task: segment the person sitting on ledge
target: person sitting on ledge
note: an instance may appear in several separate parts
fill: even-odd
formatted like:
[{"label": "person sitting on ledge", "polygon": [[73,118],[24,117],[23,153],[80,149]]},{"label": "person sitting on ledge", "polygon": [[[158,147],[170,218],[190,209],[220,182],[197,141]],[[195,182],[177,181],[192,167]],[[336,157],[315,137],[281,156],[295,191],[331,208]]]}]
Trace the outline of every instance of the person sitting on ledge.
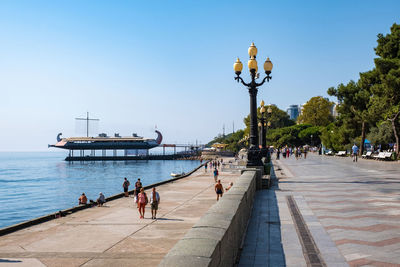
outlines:
[{"label": "person sitting on ledge", "polygon": [[225,188],[225,191],[229,191],[227,190],[231,189],[232,185],[233,187],[233,182],[230,182],[229,186]]},{"label": "person sitting on ledge", "polygon": [[82,194],[79,198],[79,205],[86,205],[87,203],[87,198],[85,194],[86,193],[82,193]]},{"label": "person sitting on ledge", "polygon": [[97,200],[97,205],[99,206],[103,206],[103,205],[105,202],[105,197],[102,193],[101,191],[99,194],[99,198]]}]

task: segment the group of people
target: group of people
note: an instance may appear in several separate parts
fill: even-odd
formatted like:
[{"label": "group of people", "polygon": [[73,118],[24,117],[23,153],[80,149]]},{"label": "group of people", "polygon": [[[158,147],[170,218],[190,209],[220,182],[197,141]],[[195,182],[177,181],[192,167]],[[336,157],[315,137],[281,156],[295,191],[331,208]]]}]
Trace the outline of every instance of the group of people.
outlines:
[{"label": "group of people", "polygon": [[296,158],[297,159],[302,158],[303,154],[305,160],[307,157],[308,150],[309,150],[307,146],[303,147],[302,146],[296,147],[289,147],[286,145],[285,147],[276,149],[276,159],[279,161],[281,153],[283,158],[288,158],[292,155],[294,154]]},{"label": "group of people", "polygon": [[[152,216],[151,219],[156,219],[158,207],[158,205],[160,202],[160,196],[155,187],[152,188],[152,192],[150,196],[150,201],[142,185],[140,178],[139,177],[135,183],[134,196],[134,202],[135,202],[139,212],[140,218],[140,219],[144,219],[145,212],[145,208],[148,203],[150,203]],[[129,189],[130,183],[127,179],[126,176],[124,179],[123,186],[125,197],[129,197]]]},{"label": "group of people", "polygon": [[[155,187],[153,187],[149,198],[143,188],[140,178],[139,177],[135,183],[134,196],[134,201],[139,212],[140,219],[143,219],[145,215],[145,208],[150,202],[151,212],[152,214],[151,219],[156,219],[157,214],[158,206],[160,202],[160,196]],[[233,185],[233,182],[230,182],[228,186],[224,189],[220,179],[217,178],[219,174],[218,169],[221,165],[223,161],[223,159],[219,160],[213,160],[208,163],[204,164],[206,172],[208,164],[210,168],[214,168],[213,172],[215,184],[214,189],[217,195],[217,202],[221,196],[222,197],[224,192],[228,191]],[[122,185],[125,197],[129,197],[129,189],[130,183],[128,179],[125,177]],[[103,206],[106,201],[104,194],[100,192],[96,202],[90,200],[91,203],[95,203],[99,206]],[[80,205],[87,205],[88,200],[84,192],[78,199]]]},{"label": "group of people", "polygon": [[[210,170],[215,169],[213,170],[218,169],[219,169],[223,162],[223,159],[217,160],[217,159],[210,161],[208,163],[204,164],[205,173],[206,172],[207,172],[208,167]],[[201,161],[202,163],[202,160]]]},{"label": "group of people", "polygon": [[212,160],[207,163],[204,164],[204,168],[206,173],[207,171],[208,166],[211,170],[213,167],[213,175],[215,184],[214,189],[217,196],[217,200],[218,202],[219,198],[223,196],[224,191],[228,191],[233,185],[233,182],[230,182],[228,186],[224,189],[223,184],[222,186],[221,181],[219,178],[218,180],[219,172],[218,168],[219,169],[223,162],[223,159],[217,160],[219,159],[214,159],[216,160]]},{"label": "group of people", "polygon": [[227,191],[233,186],[233,182],[230,182],[228,186],[228,187],[225,188],[225,191],[221,183],[221,180],[218,180],[215,185],[214,188],[215,191],[217,195],[217,200],[218,202],[219,198],[223,196],[224,190],[225,192]]},{"label": "group of people", "polygon": [[145,212],[145,208],[148,203],[150,203],[152,216],[151,219],[156,219],[157,214],[158,206],[160,202],[160,196],[155,187],[153,187],[150,196],[150,200],[148,197],[146,193],[143,188],[141,188],[139,193],[135,197],[135,202],[137,203],[137,207],[139,211],[140,217],[140,219],[144,219]]},{"label": "group of people", "polygon": [[[90,200],[90,203],[93,204],[97,204],[97,206],[104,206],[102,205],[106,202],[104,194],[101,192],[100,191],[99,196],[95,202],[92,200]],[[82,193],[78,200],[79,205],[86,205],[88,204],[88,200],[85,194],[86,193]]]},{"label": "group of people", "polygon": [[[135,184],[134,195],[134,201],[139,212],[140,218],[143,219],[145,214],[145,207],[149,202],[151,206],[152,219],[156,219],[158,207],[158,205],[160,202],[160,196],[155,187],[152,188],[152,192],[150,196],[150,201],[145,192],[141,182],[140,178],[138,178]],[[96,202],[90,200],[91,205],[97,203],[97,206],[102,206],[106,201],[104,194],[100,192]],[[129,188],[130,184],[129,180],[125,177],[122,185],[125,197],[129,197]],[[79,205],[88,205],[88,200],[85,194],[86,193],[82,193],[78,200]]]},{"label": "group of people", "polygon": [[[303,147],[302,146],[291,148],[293,147],[284,146],[286,147],[276,149],[276,159],[280,159],[280,155],[281,153],[284,158],[289,158],[290,156],[294,154],[296,158],[297,159],[301,158],[303,153],[304,155],[304,159],[306,159],[309,148],[307,146]],[[352,151],[352,158],[353,162],[357,162],[358,158],[359,149],[355,142],[351,149]],[[320,155],[322,151],[322,147],[319,147],[318,151]]]}]

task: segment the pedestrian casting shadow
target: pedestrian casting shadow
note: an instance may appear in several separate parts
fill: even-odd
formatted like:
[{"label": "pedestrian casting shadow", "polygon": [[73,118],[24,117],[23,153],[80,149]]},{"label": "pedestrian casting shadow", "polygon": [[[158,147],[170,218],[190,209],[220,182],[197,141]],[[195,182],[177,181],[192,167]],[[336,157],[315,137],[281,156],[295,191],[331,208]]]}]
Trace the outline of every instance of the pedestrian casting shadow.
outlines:
[{"label": "pedestrian casting shadow", "polygon": [[155,220],[164,221],[162,220],[175,221],[185,221],[182,219],[177,219],[163,218],[158,218]]},{"label": "pedestrian casting shadow", "polygon": [[0,259],[0,263],[19,263],[23,261],[20,260],[14,260]]}]

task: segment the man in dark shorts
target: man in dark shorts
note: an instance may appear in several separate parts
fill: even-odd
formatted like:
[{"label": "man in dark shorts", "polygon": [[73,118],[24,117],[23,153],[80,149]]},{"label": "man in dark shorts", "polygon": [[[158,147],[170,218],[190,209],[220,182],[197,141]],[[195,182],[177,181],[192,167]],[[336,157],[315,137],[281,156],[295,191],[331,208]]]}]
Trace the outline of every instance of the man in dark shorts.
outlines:
[{"label": "man in dark shorts", "polygon": [[129,191],[128,193],[129,185],[132,183],[129,183],[128,178],[127,180],[125,176],[124,180],[124,184],[123,182],[122,186],[124,189],[125,197],[129,197]]},{"label": "man in dark shorts", "polygon": [[217,195],[217,201],[220,199],[218,198],[223,196],[223,191],[224,191],[223,187],[221,183],[221,180],[217,180],[219,181],[215,184],[215,191]]},{"label": "man in dark shorts", "polygon": [[153,186],[152,192],[150,196],[151,211],[152,215],[152,219],[156,219],[157,212],[158,208],[158,204],[160,203],[160,197],[158,192],[156,192],[156,188],[154,187]]}]

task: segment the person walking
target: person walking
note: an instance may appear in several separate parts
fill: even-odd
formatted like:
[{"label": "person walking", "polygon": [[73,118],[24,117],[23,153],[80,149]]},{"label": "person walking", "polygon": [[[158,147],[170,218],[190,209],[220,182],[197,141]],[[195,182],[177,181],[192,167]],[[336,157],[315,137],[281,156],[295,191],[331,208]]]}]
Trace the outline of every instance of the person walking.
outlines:
[{"label": "person walking", "polygon": [[213,173],[214,175],[214,179],[216,183],[218,179],[218,173],[219,175],[218,170],[215,166]]},{"label": "person walking", "polygon": [[206,162],[204,165],[205,172],[207,172],[207,168],[208,164]]},{"label": "person walking", "polygon": [[158,192],[156,192],[156,188],[154,187],[153,187],[151,196],[150,197],[150,203],[151,207],[152,219],[156,219],[157,212],[159,203],[160,203],[160,197]]},{"label": "person walking", "polygon": [[138,178],[135,184],[135,190],[136,196],[140,193],[142,186],[142,184],[140,178]]},{"label": "person walking", "polygon": [[219,181],[215,184],[215,191],[217,195],[217,200],[218,202],[219,198],[223,196],[223,191],[224,191],[223,187],[221,183],[221,180],[217,180]]},{"label": "person walking", "polygon": [[125,196],[125,197],[129,197],[129,193],[128,191],[130,183],[125,176],[123,184],[123,188]]},{"label": "person walking", "polygon": [[147,205],[148,201],[148,199],[146,193],[145,194],[143,187],[142,189],[141,187],[140,192],[137,197],[137,200],[139,209],[140,219],[143,219],[145,214],[145,206]]},{"label": "person walking", "polygon": [[357,157],[359,149],[355,143],[354,144],[352,148],[352,152],[353,162],[357,162]]}]

